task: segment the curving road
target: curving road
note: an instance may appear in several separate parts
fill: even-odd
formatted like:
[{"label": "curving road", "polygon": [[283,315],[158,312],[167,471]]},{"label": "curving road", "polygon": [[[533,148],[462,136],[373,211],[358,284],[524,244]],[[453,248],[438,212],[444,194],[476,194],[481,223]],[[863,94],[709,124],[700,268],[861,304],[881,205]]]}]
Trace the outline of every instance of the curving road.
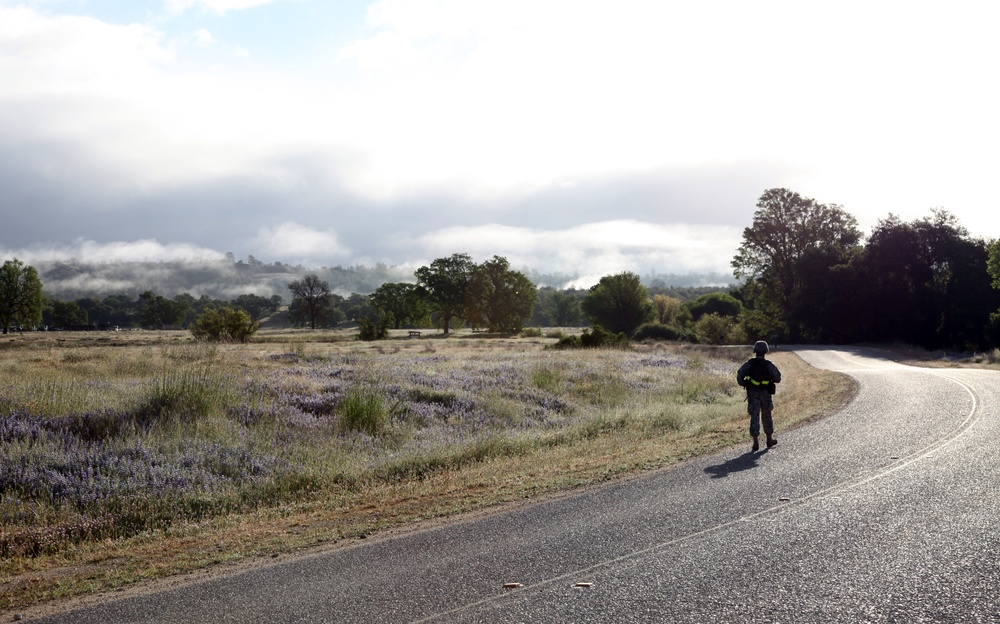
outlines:
[{"label": "curving road", "polygon": [[[801,349],[798,354],[814,366],[845,372],[860,381],[859,397],[839,414],[781,435],[779,447],[751,456],[742,446],[643,478],[498,515],[266,567],[150,595],[129,598],[33,621],[72,623],[107,622],[783,622],[1000,622],[1000,374],[986,370],[909,368],[862,349]],[[503,583],[521,583],[520,588],[504,589]]]}]

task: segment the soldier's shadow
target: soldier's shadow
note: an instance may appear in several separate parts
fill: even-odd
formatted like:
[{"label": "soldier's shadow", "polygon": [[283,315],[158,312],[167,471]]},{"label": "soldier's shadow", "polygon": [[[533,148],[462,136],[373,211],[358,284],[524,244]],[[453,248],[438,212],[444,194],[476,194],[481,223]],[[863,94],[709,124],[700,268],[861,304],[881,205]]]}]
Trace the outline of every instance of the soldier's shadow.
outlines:
[{"label": "soldier's shadow", "polygon": [[714,479],[723,478],[727,477],[731,474],[748,470],[756,467],[759,459],[769,450],[766,448],[759,452],[747,452],[739,456],[716,465],[705,467],[704,472],[708,474]]}]

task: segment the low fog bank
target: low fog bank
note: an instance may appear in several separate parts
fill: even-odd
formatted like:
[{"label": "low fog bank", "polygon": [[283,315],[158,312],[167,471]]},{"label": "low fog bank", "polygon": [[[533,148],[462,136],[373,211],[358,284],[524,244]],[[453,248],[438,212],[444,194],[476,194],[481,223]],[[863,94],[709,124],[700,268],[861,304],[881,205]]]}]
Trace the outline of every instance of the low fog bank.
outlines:
[{"label": "low fog bank", "polygon": [[123,294],[135,297],[147,291],[169,298],[185,293],[196,297],[207,296],[214,299],[231,300],[243,294],[252,294],[264,297],[279,296],[286,301],[290,299],[288,284],[309,274],[315,274],[327,281],[334,292],[346,296],[354,292],[368,294],[384,282],[414,281],[413,269],[384,266],[323,267],[317,268],[286,265],[279,262],[272,264],[224,260],[179,260],[156,262],[126,262],[104,263],[61,261],[33,263],[42,281],[45,295],[53,299],[67,301],[87,297],[103,298],[109,295]]},{"label": "low fog bank", "polygon": [[[328,282],[333,293],[346,297],[354,293],[369,294],[386,282],[415,282],[413,267],[388,266],[379,262],[373,266],[357,265],[346,267],[308,267],[277,262],[266,264],[251,257],[248,261],[227,259],[213,260],[183,260],[148,262],[94,262],[55,260],[35,261],[32,265],[38,270],[46,297],[63,301],[71,301],[87,297],[101,298],[122,294],[135,297],[147,291],[169,298],[185,293],[197,298],[203,296],[221,300],[232,300],[243,294],[252,294],[269,298],[277,294],[286,302],[290,301],[289,283],[311,273]],[[650,288],[677,287],[720,287],[733,283],[733,276],[718,273],[704,274],[662,274],[650,273],[641,277]],[[559,289],[589,287],[578,284],[580,275],[546,274],[528,269],[520,269],[538,287],[548,286]]]}]

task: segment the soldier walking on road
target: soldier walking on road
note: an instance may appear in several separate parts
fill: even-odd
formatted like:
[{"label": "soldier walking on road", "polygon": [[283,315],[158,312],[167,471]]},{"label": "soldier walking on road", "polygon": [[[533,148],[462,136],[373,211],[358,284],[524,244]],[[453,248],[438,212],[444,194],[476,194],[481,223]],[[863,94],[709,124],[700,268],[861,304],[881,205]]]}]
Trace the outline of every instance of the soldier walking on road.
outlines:
[{"label": "soldier walking on road", "polygon": [[773,406],[772,396],[776,390],[776,384],[781,381],[781,374],[775,365],[764,357],[769,350],[767,342],[760,340],[755,343],[754,348],[755,356],[742,365],[737,372],[737,383],[746,389],[747,395],[748,412],[750,417],[750,434],[753,439],[752,452],[759,451],[759,438],[761,423],[766,437],[766,444],[768,448],[775,446],[777,441],[773,436],[774,429],[772,416]]}]

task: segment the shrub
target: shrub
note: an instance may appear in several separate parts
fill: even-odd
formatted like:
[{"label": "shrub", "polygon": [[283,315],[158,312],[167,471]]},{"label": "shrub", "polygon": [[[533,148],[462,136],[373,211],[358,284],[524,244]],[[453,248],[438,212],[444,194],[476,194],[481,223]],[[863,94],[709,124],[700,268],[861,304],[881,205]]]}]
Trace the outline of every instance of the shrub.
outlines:
[{"label": "shrub", "polygon": [[703,315],[695,324],[695,332],[698,336],[699,342],[710,344],[723,344],[727,342],[734,325],[734,321],[732,317],[722,316],[714,312]]},{"label": "shrub", "polygon": [[520,336],[526,338],[534,338],[541,337],[542,333],[540,328],[525,327],[520,331]]},{"label": "shrub", "polygon": [[719,292],[705,294],[698,297],[692,301],[688,302],[686,306],[690,312],[693,320],[696,322],[706,315],[713,314],[724,317],[735,317],[743,312],[743,306],[741,302],[731,295]]},{"label": "shrub", "polygon": [[553,347],[557,349],[566,349],[581,348],[581,344],[580,337],[576,335],[563,335]]},{"label": "shrub", "polygon": [[553,347],[557,349],[586,348],[628,348],[630,344],[627,336],[624,332],[614,333],[609,332],[599,325],[594,325],[589,329],[585,329],[580,336],[571,335],[562,337]]},{"label": "shrub", "polygon": [[221,309],[215,308],[208,309],[199,316],[191,327],[192,334],[198,340],[222,342],[248,342],[259,327],[245,311],[226,307]]},{"label": "shrub", "polygon": [[386,317],[373,318],[369,317],[362,317],[359,323],[359,330],[358,339],[365,341],[372,341],[386,339],[389,334],[390,319]]},{"label": "shrub", "polygon": [[633,337],[635,341],[650,340],[679,340],[681,336],[679,332],[674,328],[660,323],[647,323],[640,326],[636,331]]},{"label": "shrub", "polygon": [[585,329],[580,338],[582,347],[603,348],[625,348],[629,346],[629,341],[628,337],[624,332],[612,333],[606,330],[599,325],[593,325],[589,331]]},{"label": "shrub", "polygon": [[989,353],[987,357],[987,361],[992,364],[1000,363],[1000,349],[996,348]]}]

